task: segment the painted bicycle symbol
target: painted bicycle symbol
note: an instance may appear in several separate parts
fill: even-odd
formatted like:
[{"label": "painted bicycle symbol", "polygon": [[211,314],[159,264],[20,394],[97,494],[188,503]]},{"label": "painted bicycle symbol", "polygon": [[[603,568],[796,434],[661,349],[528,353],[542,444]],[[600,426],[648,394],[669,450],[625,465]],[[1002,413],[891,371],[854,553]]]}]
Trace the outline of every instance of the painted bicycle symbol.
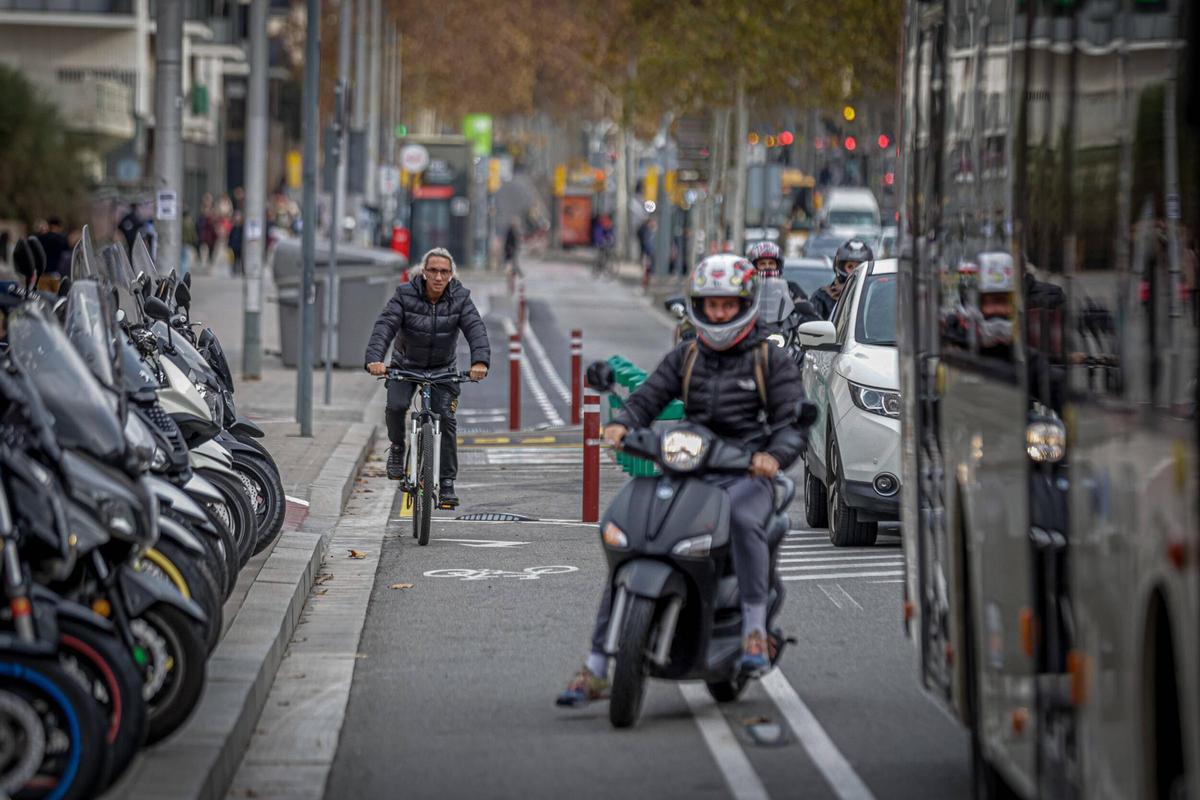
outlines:
[{"label": "painted bicycle symbol", "polygon": [[538,580],[542,575],[563,574],[578,571],[578,567],[562,565],[546,566],[530,567],[520,571],[513,571],[494,569],[483,569],[453,568],[432,570],[424,573],[424,577],[447,578],[455,578],[465,581],[473,581],[497,578],[510,578],[520,580]]}]

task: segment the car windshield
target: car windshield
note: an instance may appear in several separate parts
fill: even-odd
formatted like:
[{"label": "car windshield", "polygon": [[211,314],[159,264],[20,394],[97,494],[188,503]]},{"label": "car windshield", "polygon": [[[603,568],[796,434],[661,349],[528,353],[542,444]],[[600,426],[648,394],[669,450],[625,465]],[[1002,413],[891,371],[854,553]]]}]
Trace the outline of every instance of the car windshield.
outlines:
[{"label": "car windshield", "polygon": [[810,258],[827,257],[832,258],[844,241],[841,237],[825,236],[820,236],[809,240],[805,245],[804,250],[804,255]]},{"label": "car windshield", "polygon": [[868,227],[878,224],[874,214],[868,210],[846,210],[833,210],[828,213],[828,221],[830,225],[843,226]]},{"label": "car windshield", "polygon": [[877,275],[869,277],[862,291],[855,333],[855,339],[862,344],[885,346],[895,346],[897,325],[897,279],[895,275]]},{"label": "car windshield", "polygon": [[834,274],[831,268],[823,266],[815,266],[811,267],[803,266],[790,267],[785,265],[782,275],[784,279],[798,284],[804,291],[806,295],[811,296],[817,289],[830,283],[833,279]]}]

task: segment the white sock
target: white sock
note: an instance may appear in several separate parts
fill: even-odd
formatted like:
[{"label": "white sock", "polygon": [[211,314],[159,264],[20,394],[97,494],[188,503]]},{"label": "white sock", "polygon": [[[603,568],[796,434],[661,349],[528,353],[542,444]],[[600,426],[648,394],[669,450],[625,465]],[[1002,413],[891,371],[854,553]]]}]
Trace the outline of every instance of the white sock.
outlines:
[{"label": "white sock", "polygon": [[586,663],[587,669],[594,675],[601,677],[607,677],[608,662],[608,658],[606,654],[597,652],[591,652],[587,658]]},{"label": "white sock", "polygon": [[756,604],[742,603],[743,623],[742,632],[744,638],[754,631],[758,631],[765,636],[765,631],[767,608],[765,603]]}]

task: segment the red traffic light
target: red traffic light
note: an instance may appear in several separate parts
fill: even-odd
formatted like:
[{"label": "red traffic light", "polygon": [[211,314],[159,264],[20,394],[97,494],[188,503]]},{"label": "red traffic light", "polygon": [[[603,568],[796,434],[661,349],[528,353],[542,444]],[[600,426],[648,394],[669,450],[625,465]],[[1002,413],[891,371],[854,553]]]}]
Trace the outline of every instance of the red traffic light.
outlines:
[{"label": "red traffic light", "polygon": [[886,172],[883,178],[883,182],[886,186],[890,186],[894,185],[895,176],[893,172]]},{"label": "red traffic light", "polygon": [[848,151],[853,151],[857,148],[857,143],[855,137],[851,136],[846,136],[843,141],[844,148]]},{"label": "red traffic light", "polygon": [[885,134],[880,134],[877,141],[878,145],[880,149],[887,149],[890,143],[889,137]]},{"label": "red traffic light", "polygon": [[788,131],[783,131],[778,136],[778,140],[780,144],[785,146],[792,145],[794,141],[794,136],[792,132]]}]

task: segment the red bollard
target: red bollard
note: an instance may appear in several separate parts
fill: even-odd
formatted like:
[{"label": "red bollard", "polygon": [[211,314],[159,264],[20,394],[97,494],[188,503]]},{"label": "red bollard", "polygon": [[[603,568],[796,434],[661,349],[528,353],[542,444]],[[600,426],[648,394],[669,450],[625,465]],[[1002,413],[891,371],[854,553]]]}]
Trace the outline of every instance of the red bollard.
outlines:
[{"label": "red bollard", "polygon": [[582,334],[581,330],[576,329],[571,331],[570,347],[571,363],[571,425],[579,425],[581,421],[582,389]]},{"label": "red bollard", "polygon": [[600,459],[600,399],[598,393],[589,388],[584,393],[583,461],[582,522],[599,522]]},{"label": "red bollard", "polygon": [[518,320],[517,322],[518,332],[523,334],[526,320],[526,300],[524,283],[522,282],[519,286]]},{"label": "red bollard", "polygon": [[510,353],[509,358],[510,373],[509,400],[510,404],[509,425],[509,431],[516,431],[520,429],[520,397],[521,367],[521,355],[522,347],[519,334],[515,333],[510,335],[509,340]]}]

